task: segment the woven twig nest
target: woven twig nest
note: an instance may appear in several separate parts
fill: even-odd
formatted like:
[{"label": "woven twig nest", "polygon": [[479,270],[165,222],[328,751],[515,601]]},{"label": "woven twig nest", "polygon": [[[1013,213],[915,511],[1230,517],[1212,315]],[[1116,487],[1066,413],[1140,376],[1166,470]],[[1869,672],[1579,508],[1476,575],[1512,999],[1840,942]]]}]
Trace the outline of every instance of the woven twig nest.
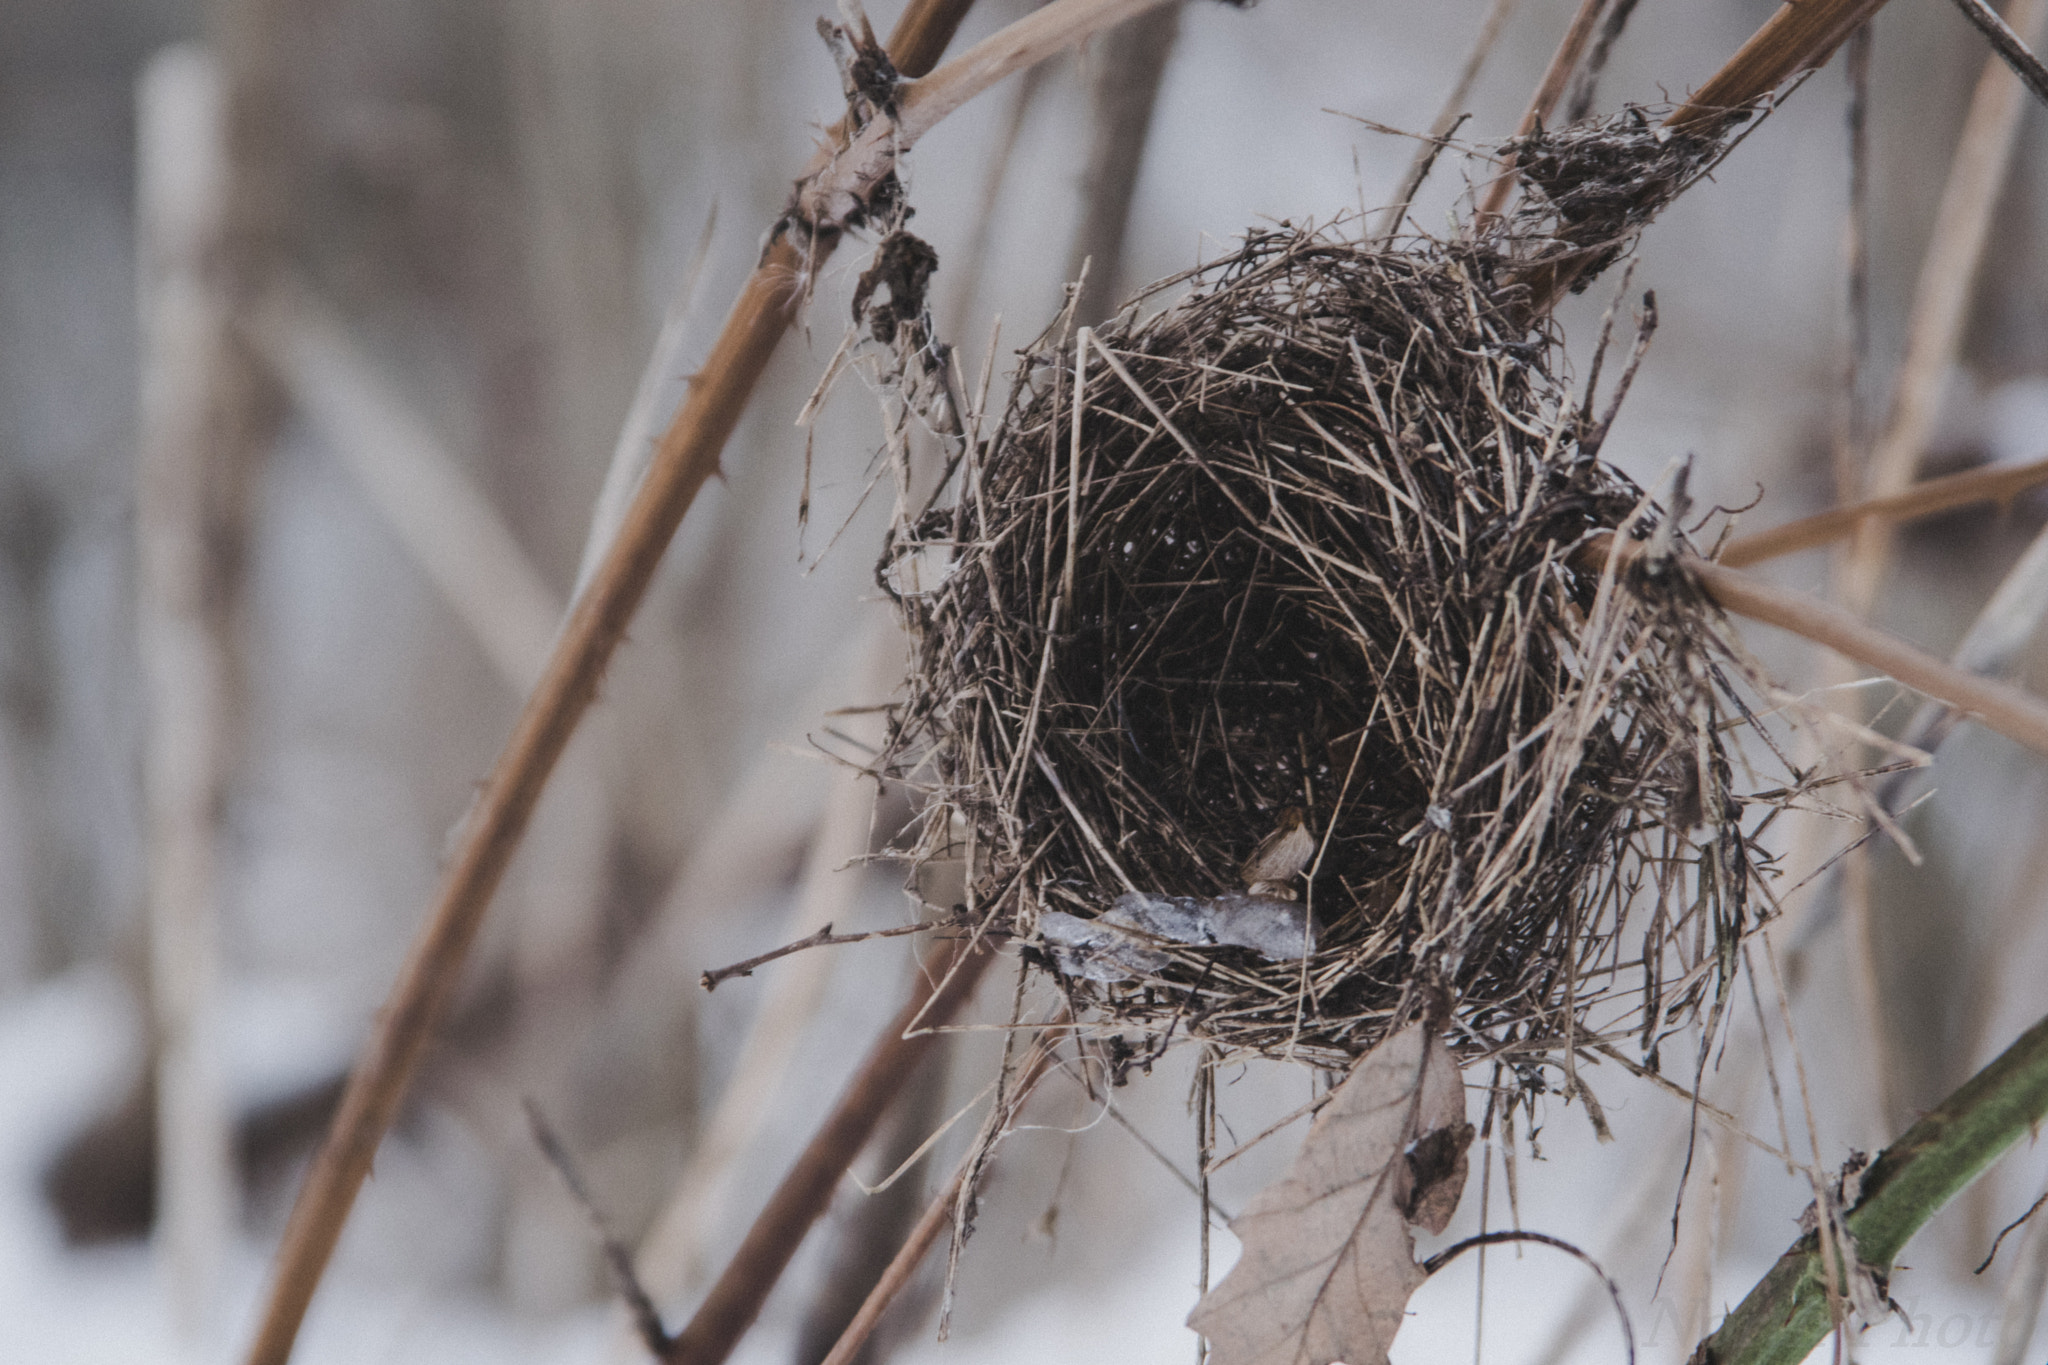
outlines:
[{"label": "woven twig nest", "polygon": [[[1628,1033],[1650,1049],[1726,978],[1727,950],[1745,928],[1751,864],[1722,735],[1740,711],[1725,677],[1719,618],[1675,571],[1629,587],[1587,545],[1604,531],[1671,545],[1678,534],[1637,487],[1594,455],[1598,425],[1560,382],[1557,337],[1529,323],[1502,244],[1382,246],[1283,225],[1180,281],[1185,298],[1145,318],[1142,300],[1088,346],[1052,332],[1026,355],[998,434],[966,449],[950,499],[892,536],[881,573],[910,623],[916,662],[885,765],[930,794],[921,857],[967,857],[978,912],[1025,944],[1083,1008],[1110,1027],[1199,1036],[1227,1049],[1342,1065],[1430,1002],[1449,1002],[1462,1051],[1531,1061],[1568,1044]],[[1586,241],[1547,236],[1549,259]]]}]

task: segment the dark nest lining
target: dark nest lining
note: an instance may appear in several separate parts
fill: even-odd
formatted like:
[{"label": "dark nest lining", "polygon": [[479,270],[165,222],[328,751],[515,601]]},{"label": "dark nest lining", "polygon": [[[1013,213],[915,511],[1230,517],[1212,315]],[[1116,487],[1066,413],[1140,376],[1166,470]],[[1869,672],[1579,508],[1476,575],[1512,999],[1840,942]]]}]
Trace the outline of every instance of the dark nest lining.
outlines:
[{"label": "dark nest lining", "polygon": [[1675,573],[1656,590],[1625,587],[1579,551],[1600,531],[1649,535],[1661,522],[1640,490],[1592,454],[1597,426],[1556,377],[1558,338],[1530,325],[1517,270],[1607,242],[1560,226],[1554,205],[1530,251],[1406,241],[1396,250],[1282,225],[1180,281],[1189,295],[1146,320],[1136,305],[1086,349],[1076,442],[1075,337],[1050,334],[1026,355],[999,433],[965,449],[950,499],[892,536],[881,570],[912,628],[915,664],[883,766],[929,793],[919,858],[966,857],[977,910],[1031,946],[1043,910],[1097,918],[1125,891],[1208,899],[1246,888],[1246,859],[1299,810],[1316,844],[1310,866],[1283,891],[1307,901],[1317,941],[1306,959],[1272,961],[1246,948],[1150,940],[1166,964],[1123,982],[1060,978],[1078,1005],[1111,1027],[1196,1035],[1231,1050],[1341,1064],[1432,1003],[1451,1005],[1462,1051],[1533,1061],[1574,1044],[1632,1034],[1649,1050],[1721,987],[1746,920],[1752,862],[1721,736],[1740,709],[1725,681],[1719,619]]}]

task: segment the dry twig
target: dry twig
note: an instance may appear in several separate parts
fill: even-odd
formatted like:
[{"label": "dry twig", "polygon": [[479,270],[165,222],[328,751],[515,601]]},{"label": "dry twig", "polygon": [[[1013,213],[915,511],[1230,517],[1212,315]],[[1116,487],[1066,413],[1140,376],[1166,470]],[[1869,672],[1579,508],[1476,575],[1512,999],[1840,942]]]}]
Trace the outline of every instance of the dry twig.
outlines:
[{"label": "dry twig", "polygon": [[788,956],[815,948],[853,944],[876,939],[932,932],[943,926],[935,921],[893,928],[844,934],[834,934],[829,922],[812,934],[763,953],[717,969],[707,970],[700,975],[700,985],[708,993],[727,980],[751,976],[756,969]]}]

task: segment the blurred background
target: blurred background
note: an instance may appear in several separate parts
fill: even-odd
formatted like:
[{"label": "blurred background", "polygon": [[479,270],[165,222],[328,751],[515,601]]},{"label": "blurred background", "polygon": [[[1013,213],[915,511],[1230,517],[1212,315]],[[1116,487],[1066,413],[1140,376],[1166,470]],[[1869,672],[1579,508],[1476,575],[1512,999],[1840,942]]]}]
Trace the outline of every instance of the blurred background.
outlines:
[{"label": "blurred background", "polygon": [[[291,1193],[430,894],[446,839],[502,743],[573,586],[608,466],[661,428],[841,95],[813,5],[647,0],[12,0],[0,8],[0,1360],[229,1361],[244,1346]],[[704,995],[697,975],[818,928],[886,928],[913,914],[898,866],[855,864],[910,814],[821,757],[870,747],[903,659],[871,568],[893,501],[877,398],[854,373],[801,430],[795,420],[843,337],[863,246],[833,261],[680,535],[496,902],[457,1007],[367,1185],[295,1358],[311,1362],[633,1361],[587,1221],[535,1149],[520,1101],[546,1110],[677,1324],[906,988],[912,938],[797,956]],[[1662,325],[1605,453],[1649,486],[1691,455],[1694,494],[1756,530],[1836,500],[1852,346],[1851,241],[1867,256],[1867,343],[1854,390],[1860,444],[1899,428],[1922,475],[2048,456],[2048,119],[2017,95],[1971,114],[1987,52],[1949,4],[1888,5],[1870,49],[1864,230],[1851,234],[1850,90],[1838,55],[1646,235],[1631,290],[1655,289]],[[975,380],[1044,327],[1085,257],[1096,315],[1145,281],[1191,267],[1248,226],[1373,209],[1392,198],[1415,145],[1360,122],[1427,130],[1489,15],[1504,16],[1459,134],[1483,147],[1509,135],[1575,7],[1567,0],[1271,0],[1245,11],[1194,0],[990,91],[919,144],[907,176],[917,231],[937,248],[936,318]],[[2048,1005],[2048,788],[2040,760],[1968,726],[1941,747],[1929,799],[1906,822],[1918,865],[1885,840],[1789,896],[1773,944],[1792,1011],[1739,1009],[1706,1091],[1772,1148],[1786,1143],[1759,1060],[1761,1015],[1800,1162],[1874,1149],[2006,1045]],[[1188,1058],[1174,1052],[1105,1103],[1050,1081],[1000,1155],[939,1343],[940,1263],[887,1320],[872,1360],[1192,1361],[1199,1230]],[[1688,1157],[1686,1104],[1606,1065],[1590,1072],[1616,1141],[1561,1103],[1483,1163],[1444,1242],[1511,1219],[1586,1247],[1622,1283],[1644,1361],[1678,1361],[1794,1237],[1806,1177],[1711,1122]],[[2030,1224],[1977,1276],[1993,1235],[2040,1194],[2048,1156],[2021,1150],[1921,1234],[1891,1292],[1908,1313],[1865,1334],[1862,1359],[2031,1359],[2048,1246]],[[1621,1360],[1620,1330],[1584,1268],[1539,1250],[1497,1253],[1461,1261],[1418,1294],[1397,1362]],[[843,1190],[737,1358],[815,1362],[979,1120],[975,1110],[887,1191]],[[1903,533],[1871,595],[1876,617],[1934,651],[1950,652],[2048,519],[2032,496],[1936,517]],[[1640,5],[1615,45],[1593,108],[1673,99],[1708,75],[1774,8],[1765,0]],[[956,1038],[856,1171],[871,1186],[986,1090],[1000,1039],[982,1028]],[[1222,1077],[1227,1146],[1310,1099],[1314,1077],[1275,1065]],[[1847,679],[1799,642],[1752,628],[1749,646],[1792,693]],[[1234,1212],[1293,1155],[1298,1124],[1217,1175],[1217,1203]],[[1858,835],[1852,821],[1777,825],[1790,885]],[[1469,172],[1447,154],[1413,210],[1419,228],[1443,232]],[[1580,374],[1615,278],[1560,310]],[[1820,552],[1766,570],[1816,592],[1859,592]],[[1896,730],[1913,706],[1883,685],[1834,693]],[[2048,690],[2029,608],[2001,665]],[[955,49],[1028,12],[1027,0],[982,0]],[[1944,196],[1975,194],[1981,242],[1936,224]],[[1915,302],[1929,275],[1956,281],[1945,334]],[[977,1018],[1007,1015],[1007,968],[986,986]]]}]

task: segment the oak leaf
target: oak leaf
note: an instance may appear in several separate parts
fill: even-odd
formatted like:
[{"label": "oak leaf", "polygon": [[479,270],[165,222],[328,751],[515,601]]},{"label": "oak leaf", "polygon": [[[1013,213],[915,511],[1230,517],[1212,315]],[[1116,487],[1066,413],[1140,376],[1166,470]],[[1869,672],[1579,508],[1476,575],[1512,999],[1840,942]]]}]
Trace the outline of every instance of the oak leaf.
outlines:
[{"label": "oak leaf", "polygon": [[1409,1297],[1426,1277],[1413,1255],[1413,1226],[1439,1233],[1448,1222],[1464,1185],[1472,1126],[1465,1121],[1465,1100],[1457,1064],[1440,1038],[1418,1022],[1391,1036],[1360,1058],[1319,1114],[1287,1175],[1258,1194],[1231,1226],[1242,1242],[1242,1257],[1226,1278],[1205,1295],[1187,1321],[1210,1341],[1212,1365],[1384,1365]]}]

